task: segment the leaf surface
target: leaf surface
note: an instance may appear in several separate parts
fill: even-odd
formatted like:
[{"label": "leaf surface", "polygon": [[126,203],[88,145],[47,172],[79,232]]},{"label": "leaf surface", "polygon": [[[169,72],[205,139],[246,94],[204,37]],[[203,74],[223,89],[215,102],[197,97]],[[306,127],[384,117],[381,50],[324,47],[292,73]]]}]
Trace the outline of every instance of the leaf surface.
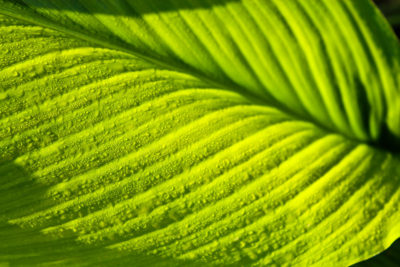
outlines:
[{"label": "leaf surface", "polygon": [[2,182],[0,189],[0,237],[7,241],[0,244],[0,261],[21,265],[30,263],[45,264],[114,265],[134,262],[139,265],[245,265],[344,266],[358,262],[382,251],[400,236],[400,168],[399,155],[400,126],[399,45],[389,26],[370,1],[249,1],[126,1],[78,1],[0,0],[0,151]]},{"label": "leaf surface", "polygon": [[399,239],[391,245],[388,249],[381,253],[367,260],[357,264],[353,265],[355,267],[376,267],[380,266],[391,267],[395,267],[397,266],[399,261],[400,261],[400,241]]}]

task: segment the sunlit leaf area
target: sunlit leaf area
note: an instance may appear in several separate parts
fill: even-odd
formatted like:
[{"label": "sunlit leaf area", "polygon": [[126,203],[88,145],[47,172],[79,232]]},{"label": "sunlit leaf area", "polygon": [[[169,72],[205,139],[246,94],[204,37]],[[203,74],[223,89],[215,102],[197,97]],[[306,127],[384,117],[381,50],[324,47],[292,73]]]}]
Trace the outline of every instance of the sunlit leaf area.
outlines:
[{"label": "sunlit leaf area", "polygon": [[68,0],[0,0],[0,266],[302,266],[309,267],[374,266],[391,267],[400,266],[400,83],[400,1],[390,0]]}]

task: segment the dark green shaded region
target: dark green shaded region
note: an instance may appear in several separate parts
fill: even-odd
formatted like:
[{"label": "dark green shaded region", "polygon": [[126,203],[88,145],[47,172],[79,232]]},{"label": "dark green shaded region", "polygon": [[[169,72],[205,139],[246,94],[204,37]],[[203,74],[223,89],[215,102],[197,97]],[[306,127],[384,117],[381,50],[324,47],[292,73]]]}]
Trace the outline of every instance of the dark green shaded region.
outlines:
[{"label": "dark green shaded region", "polygon": [[95,266],[204,266],[204,264],[197,263],[193,261],[173,259],[152,255],[140,255],[130,252],[118,251],[99,246],[89,246],[77,242],[75,233],[63,233],[63,237],[43,234],[38,228],[32,227],[23,227],[9,223],[12,220],[38,211],[46,207],[55,205],[54,201],[45,200],[46,186],[38,184],[32,176],[21,167],[11,162],[3,162],[0,166],[0,177],[1,181],[0,188],[0,266]]},{"label": "dark green shaded region", "polygon": [[400,138],[391,132],[387,127],[387,125],[383,125],[385,126],[382,129],[382,134],[376,145],[378,147],[395,154],[399,154],[400,152]]},{"label": "dark green shaded region", "polygon": [[[14,0],[14,2],[24,5],[28,5],[34,8],[52,9],[63,10],[68,10],[76,12],[108,14],[119,15],[129,12],[130,16],[134,15],[130,6],[129,8],[129,1],[123,0],[115,0],[111,2],[103,0],[87,0],[83,1],[79,0],[71,0],[67,1],[63,0],[55,0],[51,1],[45,0]],[[164,0],[147,0],[145,5],[143,5],[141,11],[138,15],[142,16],[143,14],[150,13],[162,12],[179,9],[194,9],[209,8],[213,6],[224,5],[229,2],[238,2],[241,0],[223,0],[203,1],[205,0],[197,1],[179,1],[179,4],[174,3]],[[85,7],[90,5],[90,11]],[[131,0],[133,4],[136,0]]]}]

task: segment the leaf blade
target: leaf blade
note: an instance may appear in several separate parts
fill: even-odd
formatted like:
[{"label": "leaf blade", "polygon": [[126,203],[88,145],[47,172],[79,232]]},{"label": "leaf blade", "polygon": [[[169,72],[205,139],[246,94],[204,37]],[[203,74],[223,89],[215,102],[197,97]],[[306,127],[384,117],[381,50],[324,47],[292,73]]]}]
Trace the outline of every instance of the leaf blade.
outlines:
[{"label": "leaf blade", "polygon": [[[141,255],[154,253],[165,257],[201,260],[209,264],[243,263],[266,264],[292,262],[299,265],[344,265],[353,263],[385,248],[398,236],[395,226],[398,222],[398,157],[392,153],[383,152],[319,128],[275,107],[262,106],[238,89],[251,78],[234,77],[234,72],[209,84],[210,71],[194,75],[166,68],[136,57],[124,50],[118,51],[81,41],[75,39],[77,49],[68,50],[70,37],[48,30],[49,37],[63,53],[47,53],[34,57],[35,47],[22,52],[15,41],[15,50],[28,57],[10,67],[3,67],[4,87],[19,83],[20,87],[8,89],[1,105],[3,111],[2,160],[12,160],[1,166],[4,174],[16,162],[35,175],[30,179],[46,187],[46,193],[38,199],[26,195],[30,188],[17,193],[23,198],[13,208],[29,204],[30,210],[12,209],[7,200],[15,200],[15,186],[26,183],[25,178],[9,174],[10,183],[1,186],[5,194],[2,201],[7,222],[40,231],[61,241],[71,238],[98,248],[127,249]],[[260,80],[246,84],[255,95],[265,90],[259,69],[269,64],[256,62],[256,54],[247,52],[253,45],[260,54],[263,50],[250,40],[237,47],[247,59],[239,60],[239,65],[247,61],[251,62],[249,77],[259,76]],[[290,48],[296,65],[302,68],[301,57],[313,58],[312,46],[318,47],[319,40],[304,19],[306,33],[300,28],[296,28],[296,35],[307,51]],[[324,77],[307,81],[298,74],[288,74],[300,84],[315,84],[317,89],[303,92],[303,99],[329,99],[334,89],[324,89],[323,85],[329,85],[329,73]],[[235,3],[229,6],[217,6],[219,15],[213,18],[228,17],[235,21],[234,13],[245,14],[243,5]],[[277,3],[272,7],[279,9],[283,17],[290,19],[289,30],[296,26],[297,19],[285,5],[297,7],[297,2],[286,4]],[[373,94],[380,86],[379,77],[372,77],[372,86],[362,88]],[[4,41],[23,34],[24,26],[4,35]],[[323,65],[318,59],[306,72],[308,78]],[[344,236],[339,238],[328,231],[314,234],[330,225]],[[372,112],[372,130],[385,118]],[[342,131],[343,113],[330,123]],[[230,29],[231,38],[237,42],[245,33]],[[197,69],[209,67],[221,75],[218,64],[209,63]],[[370,53],[367,47],[377,41],[369,40],[362,44],[363,53]],[[186,51],[188,58],[185,64],[194,66],[198,59],[191,59],[191,52]],[[286,83],[276,82],[291,92],[282,95],[291,95],[294,89]],[[351,239],[365,240],[365,251]],[[355,123],[361,115],[354,115],[353,121],[362,133],[362,122]],[[368,103],[378,109],[383,97]],[[344,214],[350,214],[359,219],[348,223]],[[59,90],[69,76],[75,82]],[[171,14],[160,14],[168,21],[175,22]],[[384,58],[380,67],[386,69],[391,63]],[[364,204],[362,211],[352,203],[356,200]],[[330,103],[331,116],[339,104]],[[302,35],[308,34],[314,38],[310,44]],[[368,73],[369,67],[365,66],[359,77]],[[12,74],[17,69],[23,74],[13,78]],[[34,87],[46,87],[42,95]],[[4,59],[13,57],[14,53],[4,53]],[[270,208],[265,212],[257,210],[264,205]],[[79,246],[70,245],[69,249],[76,252]],[[46,63],[55,69],[41,69]],[[371,235],[379,240],[378,244],[370,240]],[[53,47],[42,46],[41,53]],[[394,78],[388,77],[386,83],[394,83]],[[31,105],[30,99],[37,101],[39,106]],[[354,20],[347,9],[342,9],[350,18]],[[335,221],[326,221],[333,213]],[[175,244],[181,236],[184,244]],[[283,43],[290,39],[288,31]],[[386,92],[395,90],[386,85]],[[226,82],[222,88],[213,86]],[[101,66],[93,61],[100,58]],[[273,38],[263,42],[274,43]],[[51,134],[45,140],[46,130]],[[212,242],[217,238],[221,241],[217,244]],[[0,24],[5,28],[7,19]],[[178,25],[184,25],[180,17]],[[300,14],[305,10],[295,9]],[[315,8],[307,6],[309,12]]]}]

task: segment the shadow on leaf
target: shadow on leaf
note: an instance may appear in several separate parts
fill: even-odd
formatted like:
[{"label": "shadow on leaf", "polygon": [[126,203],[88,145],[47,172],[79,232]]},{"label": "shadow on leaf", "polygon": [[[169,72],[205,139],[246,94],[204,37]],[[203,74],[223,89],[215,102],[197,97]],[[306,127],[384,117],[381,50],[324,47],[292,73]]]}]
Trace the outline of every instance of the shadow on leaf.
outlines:
[{"label": "shadow on leaf", "polygon": [[[145,5],[140,5],[139,1],[132,0],[128,1],[124,0],[107,1],[101,0],[88,0],[84,1],[78,0],[65,1],[63,0],[45,1],[35,0],[16,0],[15,2],[35,8],[55,10],[66,10],[75,12],[105,14],[122,15],[129,14],[129,16],[136,14],[141,16],[144,14],[150,13],[165,12],[175,10],[210,8],[211,6],[225,5],[229,2],[239,2],[239,0],[224,0],[206,1],[202,0],[192,1],[183,1],[153,0],[147,0]],[[140,10],[140,14],[133,10],[132,5],[134,5],[136,10]]]},{"label": "shadow on leaf", "polygon": [[0,189],[0,265],[21,266],[44,265],[91,266],[95,264],[103,266],[204,266],[204,264],[188,261],[160,257],[156,255],[140,255],[130,252],[118,251],[96,246],[91,246],[79,243],[75,240],[77,236],[73,234],[58,236],[47,235],[42,233],[40,228],[33,225],[21,225],[12,222],[19,218],[32,214],[55,204],[53,200],[46,196],[47,186],[37,181],[21,167],[10,161],[3,163],[0,167],[1,186]]}]

